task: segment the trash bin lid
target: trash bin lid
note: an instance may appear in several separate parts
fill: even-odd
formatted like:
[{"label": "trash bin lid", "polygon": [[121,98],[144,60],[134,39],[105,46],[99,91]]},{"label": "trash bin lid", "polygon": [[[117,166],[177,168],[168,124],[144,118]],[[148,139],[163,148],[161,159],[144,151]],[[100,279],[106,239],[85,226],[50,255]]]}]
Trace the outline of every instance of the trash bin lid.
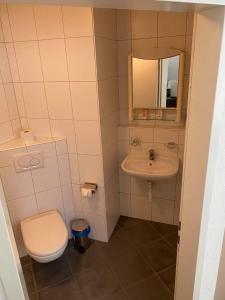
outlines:
[{"label": "trash bin lid", "polygon": [[79,218],[81,219],[76,219],[72,221],[71,227],[73,231],[79,232],[86,231],[84,230],[88,229],[89,226],[86,220],[84,219]]}]

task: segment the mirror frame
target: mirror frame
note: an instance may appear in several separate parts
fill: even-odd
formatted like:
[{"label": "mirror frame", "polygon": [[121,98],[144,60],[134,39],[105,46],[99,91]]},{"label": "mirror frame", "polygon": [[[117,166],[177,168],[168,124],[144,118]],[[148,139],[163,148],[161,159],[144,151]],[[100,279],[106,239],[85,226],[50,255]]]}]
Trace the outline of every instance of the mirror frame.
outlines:
[{"label": "mirror frame", "polygon": [[[175,110],[176,112],[176,117],[175,122],[180,122],[181,120],[182,99],[183,93],[184,76],[185,58],[185,54],[183,51],[175,49],[169,48],[153,48],[149,51],[148,56],[135,56],[134,54],[130,54],[128,57],[128,89],[129,111],[129,120],[132,121],[134,120],[133,113],[133,82],[132,57],[136,58],[149,60],[152,59],[152,60],[159,59],[168,58],[179,55],[180,57],[179,68],[179,72],[178,76],[179,80],[177,95],[177,107],[175,108],[151,108],[154,110]],[[150,119],[145,119],[148,120],[152,120]]]}]

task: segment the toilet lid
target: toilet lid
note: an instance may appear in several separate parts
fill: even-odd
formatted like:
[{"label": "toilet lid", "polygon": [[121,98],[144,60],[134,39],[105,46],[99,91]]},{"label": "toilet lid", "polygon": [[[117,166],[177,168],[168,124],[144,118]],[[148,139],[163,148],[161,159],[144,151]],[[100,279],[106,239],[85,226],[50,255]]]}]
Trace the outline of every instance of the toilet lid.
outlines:
[{"label": "toilet lid", "polygon": [[68,232],[63,220],[60,214],[56,210],[52,210],[44,213],[39,214],[21,221],[21,229],[24,242],[25,246],[29,252],[38,256],[46,256],[54,253],[61,249],[65,244],[68,238]]}]

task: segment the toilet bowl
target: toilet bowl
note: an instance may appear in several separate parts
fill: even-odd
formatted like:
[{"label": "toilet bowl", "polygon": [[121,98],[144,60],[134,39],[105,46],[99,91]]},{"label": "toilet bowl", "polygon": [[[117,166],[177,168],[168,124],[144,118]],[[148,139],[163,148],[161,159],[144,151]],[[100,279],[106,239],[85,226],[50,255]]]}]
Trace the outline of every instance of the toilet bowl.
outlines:
[{"label": "toilet bowl", "polygon": [[21,230],[24,242],[24,244],[28,254],[36,261],[42,263],[47,263],[56,259],[60,257],[63,253],[67,245],[68,239],[68,232],[64,222],[60,214],[57,210],[53,210],[41,213],[25,219],[21,221]]}]

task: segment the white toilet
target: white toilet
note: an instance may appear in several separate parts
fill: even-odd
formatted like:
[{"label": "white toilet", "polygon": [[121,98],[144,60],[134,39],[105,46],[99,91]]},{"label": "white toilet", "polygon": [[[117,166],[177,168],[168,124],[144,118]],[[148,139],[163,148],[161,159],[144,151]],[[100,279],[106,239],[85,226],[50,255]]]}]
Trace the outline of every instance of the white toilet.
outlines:
[{"label": "white toilet", "polygon": [[60,214],[57,210],[52,210],[44,213],[41,213],[25,219],[21,221],[21,229],[25,247],[29,255],[35,260],[41,263],[47,263],[56,259],[60,257],[63,253],[67,245],[68,239],[68,232],[65,224]]}]

